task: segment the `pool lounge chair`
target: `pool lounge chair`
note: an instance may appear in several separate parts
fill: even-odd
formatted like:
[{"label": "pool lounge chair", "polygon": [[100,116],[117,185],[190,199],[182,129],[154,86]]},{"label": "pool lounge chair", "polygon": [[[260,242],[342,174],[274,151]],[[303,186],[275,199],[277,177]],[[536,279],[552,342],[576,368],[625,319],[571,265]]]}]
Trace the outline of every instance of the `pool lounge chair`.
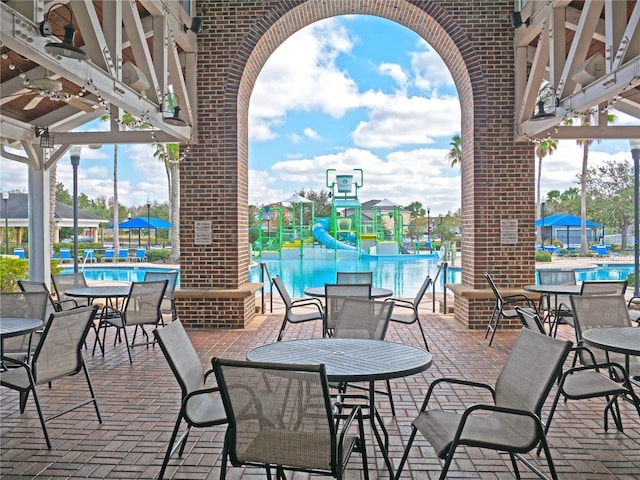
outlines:
[{"label": "pool lounge chair", "polygon": [[118,252],[118,261],[128,261],[129,259],[129,252],[128,248],[120,248]]},{"label": "pool lounge chair", "polygon": [[95,255],[95,253],[93,249],[85,249],[84,252],[84,263],[93,263],[97,261]]},{"label": "pool lounge chair", "polygon": [[14,248],[13,250],[13,254],[21,259],[25,259],[25,252],[24,248]]},{"label": "pool lounge chair", "polygon": [[103,261],[106,262],[108,261],[115,262],[115,251],[112,249],[106,249],[105,252],[105,254],[103,258]]},{"label": "pool lounge chair", "polygon": [[70,249],[66,248],[61,248],[60,251],[60,261],[63,263],[67,261],[71,262],[73,259],[70,252]]},{"label": "pool lounge chair", "polygon": [[146,261],[146,249],[142,247],[140,247],[136,249],[135,260],[139,262],[142,262]]}]

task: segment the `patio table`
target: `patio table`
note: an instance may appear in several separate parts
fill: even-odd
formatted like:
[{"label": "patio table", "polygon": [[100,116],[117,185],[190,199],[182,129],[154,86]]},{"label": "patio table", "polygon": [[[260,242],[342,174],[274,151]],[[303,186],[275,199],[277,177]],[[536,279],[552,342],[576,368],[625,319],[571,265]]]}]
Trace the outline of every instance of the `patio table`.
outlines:
[{"label": "patio table", "polygon": [[[304,364],[325,364],[328,381],[338,383],[369,382],[368,395],[369,421],[391,477],[393,478],[393,467],[388,455],[388,435],[382,419],[375,406],[375,394],[374,381],[385,380],[410,376],[428,369],[432,363],[431,353],[409,345],[376,340],[333,338],[316,338],[278,342],[257,347],[247,352],[247,359],[251,361],[277,363]],[[376,424],[376,420],[384,435],[384,442]]]},{"label": "patio table", "polygon": [[[309,287],[304,290],[304,294],[308,296],[319,298],[325,297],[325,286],[319,287]],[[371,292],[371,298],[380,298],[389,297],[393,295],[393,291],[389,289],[383,288],[372,287]]]},{"label": "patio table", "polygon": [[95,286],[75,288],[66,290],[65,294],[71,297],[83,298],[87,298],[90,304],[94,299],[101,298],[105,298],[105,306],[101,309],[98,328],[92,323],[93,329],[96,335],[96,340],[93,347],[92,354],[95,354],[96,345],[99,345],[103,356],[104,356],[104,347],[98,336],[100,326],[110,311],[113,312],[118,312],[117,303],[118,299],[128,297],[131,286],[127,285],[110,285],[108,286]]}]

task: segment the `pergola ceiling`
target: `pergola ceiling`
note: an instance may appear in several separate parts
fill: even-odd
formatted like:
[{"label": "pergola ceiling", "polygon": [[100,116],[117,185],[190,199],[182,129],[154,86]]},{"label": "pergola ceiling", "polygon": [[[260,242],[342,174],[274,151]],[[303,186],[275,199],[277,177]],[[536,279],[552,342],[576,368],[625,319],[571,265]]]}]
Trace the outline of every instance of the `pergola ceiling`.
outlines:
[{"label": "pergola ceiling", "polygon": [[[191,106],[195,104],[196,35],[182,26],[191,26],[191,17],[180,2],[174,0],[84,1],[4,0],[0,5],[1,72],[0,85],[0,135],[3,156],[37,165],[42,157],[36,130],[47,127],[56,145],[50,152],[48,163],[54,161],[72,145],[166,142],[190,142],[195,120]],[[65,26],[71,21],[76,30],[74,45],[83,48],[90,60],[78,60],[49,53],[44,48],[49,42],[62,42]],[[179,116],[190,125],[178,126],[164,122],[168,91],[176,94],[181,111]],[[111,131],[103,132],[71,132],[76,128],[106,114]],[[143,131],[132,131],[122,127],[119,120],[125,111],[150,127]],[[51,24],[52,36],[41,36],[40,24],[45,18]],[[8,146],[24,149],[25,156],[9,153],[4,149]]]},{"label": "pergola ceiling", "polygon": [[[633,0],[600,0],[580,1],[558,0],[531,0],[526,2],[521,11],[522,26],[515,29],[516,63],[516,129],[518,137],[539,138],[548,136],[559,139],[615,139],[640,138],[640,126],[606,124],[610,107],[636,118],[640,124],[640,2]],[[540,96],[544,99],[547,117],[531,119]],[[590,113],[590,123],[585,127],[580,120],[567,127],[567,121]]]},{"label": "pergola ceiling", "polygon": [[[37,165],[43,157],[34,127],[48,127],[56,146],[48,154],[48,163],[55,161],[73,144],[146,143],[153,142],[189,142],[193,129],[164,123],[161,108],[165,93],[172,89],[179,98],[182,118],[195,125],[191,104],[195,106],[196,35],[183,29],[183,25],[191,25],[191,18],[180,2],[172,0],[105,1],[4,0],[0,5],[1,21],[0,135],[3,156]],[[640,3],[635,0],[604,1],[528,0],[521,10],[523,25],[515,30],[516,62],[516,92],[515,117],[518,138],[640,138],[640,127],[608,125],[605,119],[610,106],[640,120]],[[65,26],[72,18],[77,31],[74,43],[85,51],[90,59],[86,61],[52,55],[44,50],[47,43],[61,40]],[[151,125],[153,131],[127,131],[116,122],[125,111]],[[110,131],[76,133],[71,130],[107,114],[111,114]],[[546,111],[554,115],[531,121],[541,87],[548,84]],[[135,65],[147,79],[149,87],[128,81],[123,66],[128,62]],[[590,126],[565,126],[566,120],[589,111],[597,112]],[[39,26],[46,15],[55,36],[41,36]],[[583,73],[581,82],[573,80],[578,71],[596,72],[591,82]],[[24,149],[25,156],[6,152],[6,145]],[[581,67],[590,58],[595,67]],[[602,54],[603,62],[593,56]]]}]

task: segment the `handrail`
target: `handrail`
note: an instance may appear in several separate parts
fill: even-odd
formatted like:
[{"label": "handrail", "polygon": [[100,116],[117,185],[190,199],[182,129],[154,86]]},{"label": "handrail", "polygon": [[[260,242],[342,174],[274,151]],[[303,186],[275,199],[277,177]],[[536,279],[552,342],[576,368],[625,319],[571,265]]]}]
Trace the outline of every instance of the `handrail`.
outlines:
[{"label": "handrail", "polygon": [[[446,285],[448,263],[443,261],[444,262],[439,262],[438,270],[432,283],[432,312],[435,313],[436,295],[436,289],[437,281],[439,277],[441,272],[443,272],[443,285]],[[443,312],[446,313],[447,311],[447,302],[446,287],[443,287]]]},{"label": "handrail", "polygon": [[265,273],[268,280],[270,292],[270,313],[274,312],[273,311],[273,297],[272,293],[273,281],[271,277],[266,263],[262,262],[260,263],[261,273],[261,280],[264,286],[261,288],[262,294],[262,304],[261,302],[262,313],[266,312],[265,311]]}]

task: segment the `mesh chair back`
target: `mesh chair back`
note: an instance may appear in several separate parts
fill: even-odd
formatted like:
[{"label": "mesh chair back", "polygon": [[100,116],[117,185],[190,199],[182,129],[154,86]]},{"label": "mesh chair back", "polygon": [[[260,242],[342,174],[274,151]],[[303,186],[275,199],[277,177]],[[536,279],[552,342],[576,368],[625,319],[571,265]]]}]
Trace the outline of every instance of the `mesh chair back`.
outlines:
[{"label": "mesh chair back", "polygon": [[[580,344],[582,341],[582,332],[588,329],[606,327],[627,327],[632,326],[625,298],[621,295],[588,295],[586,296],[571,296],[571,302],[575,317],[575,323],[576,339]],[[604,351],[594,348],[592,351],[598,363],[606,361],[606,356]],[[612,362],[625,364],[624,356],[610,352],[609,357]],[[580,359],[583,364],[590,365],[592,362],[589,356],[582,354]]]},{"label": "mesh chair back", "polygon": [[[48,295],[44,292],[8,292],[4,293],[0,293],[0,316],[5,317],[28,318],[35,318],[46,321],[47,317],[45,317],[48,300]],[[31,334],[26,334],[2,339],[3,353],[13,357],[18,355],[21,359],[29,354],[31,346]]]},{"label": "mesh chair back", "polygon": [[337,461],[336,430],[324,365],[304,365],[270,364],[214,359],[213,363],[229,423],[229,429],[227,434],[230,459],[234,465],[249,463],[269,464],[302,469],[334,470]]},{"label": "mesh chair back", "polygon": [[341,338],[349,338],[379,340],[383,340],[385,336],[393,308],[393,302],[378,302],[371,299],[367,299],[352,297],[348,297],[343,303],[337,322],[334,333],[334,337]]},{"label": "mesh chair back", "polygon": [[160,308],[168,282],[166,279],[161,281],[145,282],[132,282],[129,293],[124,305],[122,313],[124,320],[126,326],[133,325],[156,324],[162,320],[161,312]]},{"label": "mesh chair back", "polygon": [[488,272],[484,272],[483,274],[485,277],[491,289],[495,296],[496,302],[496,309],[500,309],[502,306],[504,302],[502,297],[498,289],[491,276]]},{"label": "mesh chair back", "polygon": [[[572,342],[556,339],[529,329],[522,329],[511,351],[497,380],[495,388],[495,402],[497,406],[525,410],[540,416],[540,411],[550,391],[555,380],[561,372],[561,368],[572,346]],[[523,417],[523,425],[530,425],[531,436],[535,439],[536,433],[532,421]]]},{"label": "mesh chair back", "polygon": [[555,269],[539,269],[538,272],[541,285],[576,285],[576,280],[575,271],[571,269],[565,269],[561,270]]},{"label": "mesh chair back", "polygon": [[54,313],[50,318],[34,354],[32,365],[33,374],[36,385],[46,383],[61,377],[78,373],[82,369],[83,359],[81,350],[88,332],[97,310],[97,306],[90,306]]},{"label": "mesh chair back", "polygon": [[46,293],[48,300],[45,309],[44,318],[46,322],[52,313],[55,313],[57,310],[53,299],[50,294],[49,290],[44,282],[40,282],[26,281],[19,280],[18,284],[22,292],[29,292]]},{"label": "mesh chair back", "polygon": [[144,282],[168,280],[167,287],[164,296],[165,297],[162,303],[161,309],[164,313],[170,311],[172,307],[171,303],[174,297],[174,293],[176,286],[178,274],[178,270],[173,270],[166,272],[158,272],[146,271],[144,278]]},{"label": "mesh chair back", "polygon": [[612,295],[616,296],[620,295],[624,296],[627,288],[627,280],[619,281],[615,281],[584,281],[581,286],[581,296],[606,295]]},{"label": "mesh chair back", "polygon": [[325,329],[330,330],[335,329],[337,322],[339,316],[346,298],[351,297],[358,297],[367,299],[371,298],[371,284],[325,284],[325,310],[326,320]]},{"label": "mesh chair back", "polygon": [[52,281],[57,298],[59,301],[74,299],[65,294],[66,290],[78,288],[83,288],[88,286],[83,272],[77,272],[79,273],[65,274],[51,274]]},{"label": "mesh chair back", "polygon": [[172,371],[182,390],[182,398],[192,392],[204,388],[204,379],[203,366],[200,359],[193,346],[189,337],[180,320],[175,320],[164,327],[154,330],[154,335]]},{"label": "mesh chair back", "polygon": [[515,309],[524,327],[536,332],[543,334],[547,334],[543,326],[543,321],[537,313],[526,310],[516,305]]},{"label": "mesh chair back", "polygon": [[373,284],[373,272],[337,272],[336,279],[336,283],[341,284]]},{"label": "mesh chair back", "polygon": [[286,289],[282,280],[279,276],[275,276],[272,281],[275,286],[285,305],[287,312],[291,308],[292,302],[291,298]]},{"label": "mesh chair back", "polygon": [[430,285],[432,281],[430,277],[428,275],[423,282],[416,295],[414,298],[413,302],[414,308],[416,308],[417,309],[421,301]]}]

